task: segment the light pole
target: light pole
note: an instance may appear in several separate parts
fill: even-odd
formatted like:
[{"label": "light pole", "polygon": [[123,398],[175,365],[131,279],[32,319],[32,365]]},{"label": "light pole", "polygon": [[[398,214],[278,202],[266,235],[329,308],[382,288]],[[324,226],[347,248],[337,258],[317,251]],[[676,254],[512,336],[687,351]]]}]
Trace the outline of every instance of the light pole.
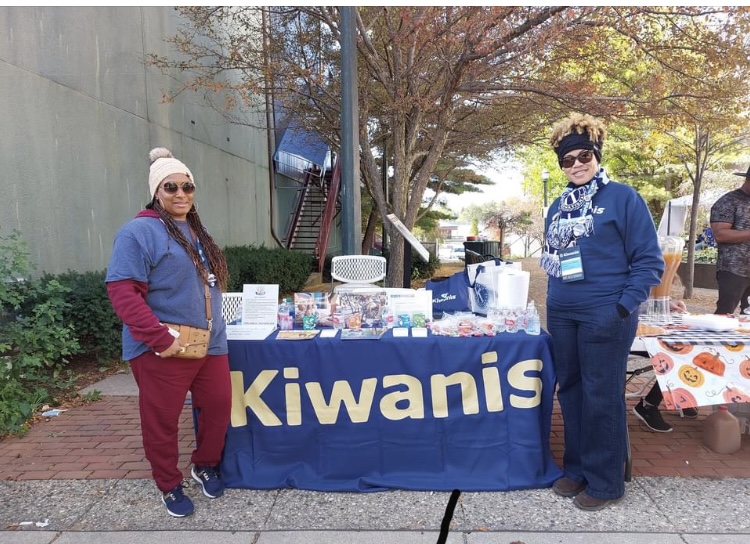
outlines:
[{"label": "light pole", "polygon": [[547,187],[550,173],[546,168],[542,170],[541,175],[543,186],[543,218],[546,218],[548,205],[548,198]]}]

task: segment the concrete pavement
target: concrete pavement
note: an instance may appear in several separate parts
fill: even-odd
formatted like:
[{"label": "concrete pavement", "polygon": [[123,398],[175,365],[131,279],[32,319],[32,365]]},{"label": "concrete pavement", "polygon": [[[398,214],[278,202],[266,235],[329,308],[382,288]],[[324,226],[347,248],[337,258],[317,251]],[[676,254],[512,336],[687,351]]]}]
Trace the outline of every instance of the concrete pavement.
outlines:
[{"label": "concrete pavement", "polygon": [[[167,516],[151,480],[122,480],[73,480],[0,482],[1,530],[0,544],[131,543],[145,544],[170,542],[228,544],[337,544],[342,543],[385,544],[424,544],[436,542],[449,493],[394,491],[368,494],[326,493],[295,490],[262,491],[230,489],[222,499],[208,500],[194,486],[188,490],[197,507],[192,517],[178,519]],[[638,478],[628,484],[626,497],[621,503],[597,513],[582,512],[572,505],[572,500],[558,497],[548,489],[489,493],[463,493],[459,499],[447,542],[451,544],[570,543],[714,543],[739,544],[750,539],[750,491],[747,479]]]}]

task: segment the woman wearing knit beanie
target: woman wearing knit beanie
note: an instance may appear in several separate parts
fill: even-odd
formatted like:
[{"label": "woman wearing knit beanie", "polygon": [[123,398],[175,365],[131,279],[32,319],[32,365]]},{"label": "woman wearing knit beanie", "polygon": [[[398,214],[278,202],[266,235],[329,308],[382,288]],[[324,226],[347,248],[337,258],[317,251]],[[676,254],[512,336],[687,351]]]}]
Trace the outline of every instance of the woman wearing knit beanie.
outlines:
[{"label": "woman wearing knit beanie", "polygon": [[554,126],[551,142],[560,166],[569,182],[561,195],[551,203],[545,226],[545,245],[540,264],[548,274],[547,307],[547,326],[552,337],[559,400],[564,422],[565,451],[563,458],[563,477],[552,486],[556,494],[574,498],[574,505],[583,510],[600,510],[624,496],[624,470],[627,448],[626,410],[624,393],[627,358],[637,329],[639,304],[647,299],[651,287],[659,283],[664,267],[654,223],[644,200],[633,188],[610,180],[601,164],[606,129],[601,121],[589,115],[576,114]]},{"label": "woman wearing knit beanie", "polygon": [[[191,171],[166,148],[155,148],[150,153],[151,164],[148,181],[150,203],[116,233],[106,277],[108,294],[115,312],[123,323],[123,359],[129,362],[139,390],[139,404],[144,451],[151,466],[154,479],[169,514],[178,518],[193,514],[194,504],[183,492],[183,473],[179,468],[178,427],[186,396],[190,392],[193,406],[198,412],[196,448],[192,453],[192,477],[201,484],[203,493],[208,499],[223,495],[224,486],[217,471],[230,418],[231,396],[226,329],[221,310],[222,296],[228,277],[227,265],[222,252],[204,227],[193,202],[198,187]],[[209,330],[208,352],[205,357],[195,359],[177,358],[186,348],[165,323],[174,323]],[[208,308],[206,293],[211,294]]]}]

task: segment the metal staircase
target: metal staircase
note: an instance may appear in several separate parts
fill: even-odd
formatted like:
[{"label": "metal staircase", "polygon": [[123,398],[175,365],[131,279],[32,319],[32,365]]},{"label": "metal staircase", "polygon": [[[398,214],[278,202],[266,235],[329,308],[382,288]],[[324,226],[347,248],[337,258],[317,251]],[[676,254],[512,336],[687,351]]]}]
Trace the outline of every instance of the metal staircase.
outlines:
[{"label": "metal staircase", "polygon": [[298,192],[288,225],[286,235],[283,240],[287,249],[302,251],[313,255],[318,267],[317,272],[322,272],[326,254],[331,227],[335,218],[340,213],[340,182],[341,172],[338,159],[331,170],[323,172],[316,169],[310,169],[306,170]]}]

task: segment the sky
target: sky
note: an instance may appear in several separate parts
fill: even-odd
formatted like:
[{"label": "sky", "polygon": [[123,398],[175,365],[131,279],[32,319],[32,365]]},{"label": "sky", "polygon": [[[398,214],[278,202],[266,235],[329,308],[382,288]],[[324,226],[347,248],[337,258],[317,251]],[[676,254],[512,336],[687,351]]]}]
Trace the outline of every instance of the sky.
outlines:
[{"label": "sky", "polygon": [[456,213],[468,205],[480,205],[489,202],[497,202],[506,200],[510,197],[523,197],[522,180],[520,169],[504,162],[496,161],[490,168],[478,171],[496,183],[492,186],[482,186],[482,193],[465,193],[461,195],[443,195],[450,209]]}]

